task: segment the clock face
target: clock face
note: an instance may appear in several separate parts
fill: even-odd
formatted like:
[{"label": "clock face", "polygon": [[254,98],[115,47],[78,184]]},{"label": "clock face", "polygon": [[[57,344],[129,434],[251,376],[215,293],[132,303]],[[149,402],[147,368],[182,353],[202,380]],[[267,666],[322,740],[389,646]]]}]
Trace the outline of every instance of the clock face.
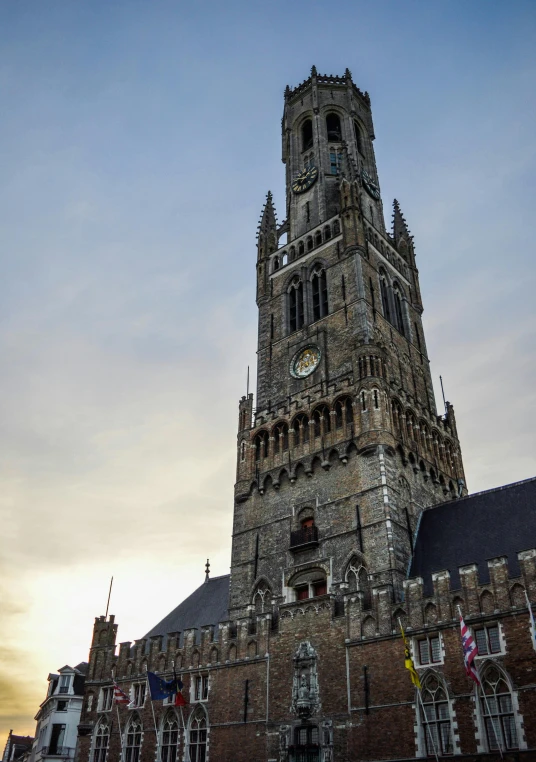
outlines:
[{"label": "clock face", "polygon": [[294,356],[290,365],[290,373],[295,378],[305,378],[313,373],[319,365],[321,357],[321,351],[316,345],[310,345],[299,350]]},{"label": "clock face", "polygon": [[374,182],[369,174],[363,169],[361,174],[364,187],[367,192],[370,196],[376,200],[380,199],[380,192],[378,186]]},{"label": "clock face", "polygon": [[312,166],[302,171],[294,180],[292,184],[292,188],[295,193],[301,193],[309,189],[315,182],[318,176],[318,170],[316,166]]}]

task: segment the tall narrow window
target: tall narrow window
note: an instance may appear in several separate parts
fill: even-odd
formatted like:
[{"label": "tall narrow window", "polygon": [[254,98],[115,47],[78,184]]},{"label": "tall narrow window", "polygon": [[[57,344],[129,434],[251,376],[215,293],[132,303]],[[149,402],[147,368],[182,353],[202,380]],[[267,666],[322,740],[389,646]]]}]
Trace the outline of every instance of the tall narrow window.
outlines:
[{"label": "tall narrow window", "polygon": [[304,323],[303,285],[297,277],[292,283],[289,290],[289,322],[290,332],[293,332],[302,328]]},{"label": "tall narrow window", "polygon": [[379,401],[378,392],[376,389],[373,391],[374,401],[374,405],[375,409],[378,409],[379,407]]},{"label": "tall narrow window", "polygon": [[313,127],[312,120],[308,119],[303,123],[302,128],[302,151],[312,148],[313,144]]},{"label": "tall narrow window", "polygon": [[360,154],[364,155],[362,134],[361,130],[357,122],[354,122],[354,131],[357,149]]},{"label": "tall narrow window", "polygon": [[109,743],[109,727],[105,722],[99,724],[94,741],[93,762],[105,762]]},{"label": "tall narrow window", "polygon": [[207,723],[205,713],[199,708],[194,714],[191,722],[189,736],[189,752],[190,762],[205,762],[207,754]]},{"label": "tall narrow window", "polygon": [[405,335],[405,330],[403,316],[402,303],[402,299],[400,291],[398,284],[395,284],[393,291],[394,300],[396,316],[396,326],[399,331],[402,335]]},{"label": "tall narrow window", "polygon": [[338,115],[334,113],[329,113],[326,118],[326,125],[328,141],[333,142],[340,142],[342,139],[341,123]]},{"label": "tall narrow window", "polygon": [[313,304],[313,320],[316,321],[328,314],[328,297],[326,271],[321,266],[317,266],[313,272],[311,277]]},{"label": "tall narrow window", "polygon": [[391,315],[389,305],[388,287],[385,275],[382,270],[380,273],[380,291],[382,304],[383,314],[386,319],[391,323]]},{"label": "tall narrow window", "polygon": [[339,174],[341,168],[342,160],[342,153],[339,151],[331,150],[329,154],[330,160],[330,172],[333,176]]},{"label": "tall narrow window", "polygon": [[140,720],[134,717],[128,727],[127,734],[125,752],[125,762],[138,762],[139,760],[141,743],[141,734],[142,730]]},{"label": "tall narrow window", "polygon": [[293,422],[294,438],[294,446],[299,446],[309,441],[309,420],[306,414],[300,413],[295,418]]},{"label": "tall narrow window", "polygon": [[366,401],[366,396],[364,391],[362,391],[360,397],[361,395],[361,405],[362,411],[366,411],[367,410]]},{"label": "tall narrow window", "polygon": [[422,705],[419,709],[420,713],[423,738],[428,756],[453,754],[452,731],[449,704],[446,690],[435,675],[431,674],[425,679],[422,689]]},{"label": "tall narrow window", "polygon": [[489,665],[484,675],[480,692],[480,705],[485,727],[489,750],[493,751],[500,748],[513,749],[518,748],[517,732],[511,691],[501,672],[493,665]]},{"label": "tall narrow window", "polygon": [[63,743],[64,743],[66,724],[53,724],[52,727],[50,742],[49,747],[49,755],[63,755]]},{"label": "tall narrow window", "polygon": [[176,718],[172,715],[168,715],[163,725],[161,755],[161,762],[176,762],[177,757],[178,739],[178,724]]}]

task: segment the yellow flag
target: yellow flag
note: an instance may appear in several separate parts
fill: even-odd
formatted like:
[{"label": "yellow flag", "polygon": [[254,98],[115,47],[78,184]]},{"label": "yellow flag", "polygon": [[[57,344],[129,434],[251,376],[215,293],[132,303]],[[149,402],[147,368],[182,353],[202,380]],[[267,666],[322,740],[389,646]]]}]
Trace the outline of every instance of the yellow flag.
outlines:
[{"label": "yellow flag", "polygon": [[410,673],[411,678],[413,685],[419,689],[422,687],[420,681],[419,676],[415,669],[410,650],[409,645],[404,632],[401,621],[399,620],[402,638],[404,643],[405,653],[405,667]]}]

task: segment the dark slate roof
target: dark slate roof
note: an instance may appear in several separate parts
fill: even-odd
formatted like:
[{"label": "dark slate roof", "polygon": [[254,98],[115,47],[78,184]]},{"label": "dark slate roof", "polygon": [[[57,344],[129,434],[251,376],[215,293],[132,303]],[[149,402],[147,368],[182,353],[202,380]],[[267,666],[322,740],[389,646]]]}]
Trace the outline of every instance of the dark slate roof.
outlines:
[{"label": "dark slate roof", "polygon": [[[220,622],[228,620],[229,575],[211,578],[205,582],[146,634],[145,639],[157,635],[164,636],[171,632],[183,632],[187,629],[200,627],[206,625],[216,625]],[[215,637],[219,635],[216,630]]]},{"label": "dark slate roof", "polygon": [[488,559],[507,555],[510,576],[518,576],[520,572],[517,552],[536,547],[536,477],[530,479],[472,495],[432,507],[423,512],[415,544],[415,548],[408,577],[423,577],[425,596],[433,593],[431,575],[435,572],[448,569],[451,575],[451,588],[456,589],[460,588],[459,567],[478,563],[480,583],[489,583]]}]

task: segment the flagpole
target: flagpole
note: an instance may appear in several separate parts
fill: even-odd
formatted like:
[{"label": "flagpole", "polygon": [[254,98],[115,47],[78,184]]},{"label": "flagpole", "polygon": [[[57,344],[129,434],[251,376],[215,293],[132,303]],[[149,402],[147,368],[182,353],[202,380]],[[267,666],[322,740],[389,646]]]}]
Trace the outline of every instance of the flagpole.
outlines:
[{"label": "flagpole", "polygon": [[[115,699],[115,689],[111,689],[114,691],[113,700],[116,705],[117,720],[118,722],[120,740],[121,752],[121,760],[124,754],[123,745],[123,741],[122,732],[119,713],[118,704]],[[115,669],[113,666],[112,671],[112,679],[115,687]]]},{"label": "flagpole", "polygon": [[[502,733],[500,722],[498,722],[499,732],[498,737],[495,730],[495,726],[489,703],[483,685],[479,669],[477,665],[471,665],[475,671],[476,671],[482,696],[490,719],[494,734],[497,738],[501,758],[504,758],[503,754]],[[463,619],[463,615],[459,604],[457,608],[460,619]],[[486,721],[486,717],[483,716],[484,731],[487,736]],[[476,647],[477,651],[476,655],[478,655],[478,647]],[[477,690],[477,698],[478,696],[478,688]]]},{"label": "flagpole", "polygon": [[527,590],[525,588],[525,596],[527,604],[529,615],[531,635],[531,639],[534,651],[536,649],[536,626],[532,609],[532,606],[528,596]]},{"label": "flagpole", "polygon": [[154,725],[155,734],[156,742],[156,746],[157,760],[159,757],[159,740],[157,728],[153,702],[150,690],[147,673],[147,668],[146,671],[146,677],[147,691],[149,695],[151,706]]}]

